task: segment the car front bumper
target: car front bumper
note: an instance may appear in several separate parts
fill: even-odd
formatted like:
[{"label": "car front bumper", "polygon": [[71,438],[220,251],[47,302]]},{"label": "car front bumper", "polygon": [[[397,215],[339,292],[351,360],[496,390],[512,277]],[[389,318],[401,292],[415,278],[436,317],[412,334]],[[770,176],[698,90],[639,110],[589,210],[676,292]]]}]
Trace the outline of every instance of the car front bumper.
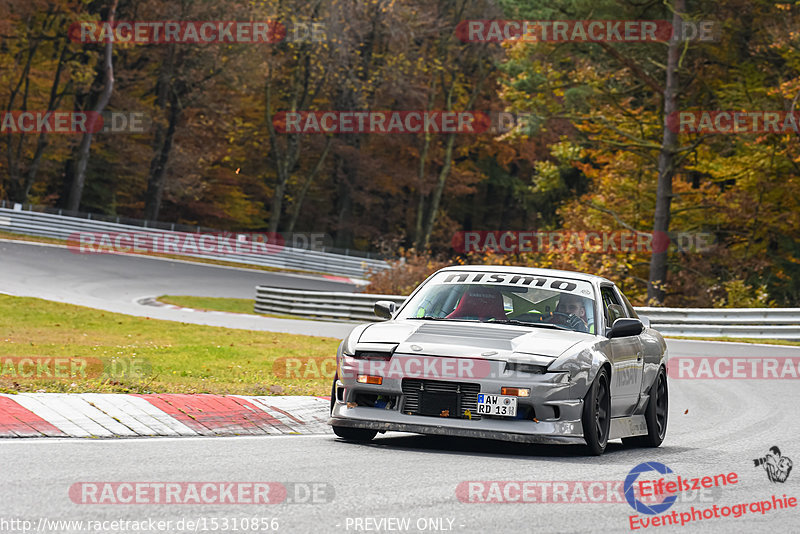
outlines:
[{"label": "car front bumper", "polygon": [[[382,373],[383,384],[363,384],[355,381],[359,372],[358,362],[347,356],[340,359],[338,371],[340,378],[336,383],[334,405],[329,423],[334,426],[370,429],[381,432],[392,431],[468,437],[530,443],[585,444],[581,420],[584,392],[576,392],[566,373],[529,374],[507,371],[505,361],[491,361],[488,368],[484,363],[481,376],[455,376],[445,377],[413,376]],[[506,418],[484,416],[470,418],[440,417],[407,413],[404,409],[407,397],[403,389],[404,379],[419,380],[437,380],[445,382],[478,385],[481,393],[500,395],[502,387],[514,387],[530,389],[530,397],[518,397],[518,413],[529,413],[528,417]],[[377,395],[394,399],[392,408],[365,406],[361,399]],[[411,355],[394,354],[392,359],[415,358]],[[460,369],[456,361],[451,368]]]},{"label": "car front bumper", "polygon": [[336,426],[370,429],[381,432],[392,431],[489,439],[517,442],[550,444],[585,444],[581,421],[539,422],[519,420],[505,420],[491,419],[473,420],[442,418],[405,414],[398,412],[376,408],[360,407],[349,408],[343,404],[337,403],[329,420],[330,424]]}]

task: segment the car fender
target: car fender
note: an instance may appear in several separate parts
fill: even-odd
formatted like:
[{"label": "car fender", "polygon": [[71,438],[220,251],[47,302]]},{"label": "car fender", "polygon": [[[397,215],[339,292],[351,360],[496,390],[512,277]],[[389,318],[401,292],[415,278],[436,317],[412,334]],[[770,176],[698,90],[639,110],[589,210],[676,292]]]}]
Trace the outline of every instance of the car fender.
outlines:
[{"label": "car fender", "polygon": [[582,399],[588,391],[599,371],[607,363],[610,375],[611,369],[609,358],[601,348],[600,344],[585,346],[577,352],[572,352],[579,347],[574,347],[557,358],[548,368],[548,372],[568,372],[570,377],[570,388],[571,396],[576,399]]},{"label": "car fender", "polygon": [[646,328],[640,337],[642,344],[643,357],[644,361],[642,383],[642,388],[641,392],[643,396],[649,396],[650,389],[655,382],[657,376],[660,368],[666,365],[667,353],[667,348],[665,340],[661,334],[651,328]]},{"label": "car fender", "polygon": [[341,358],[343,353],[354,354],[356,344],[364,331],[367,327],[371,326],[371,322],[366,324],[361,324],[355,327],[351,331],[338,346],[336,356],[337,370],[342,359]]}]

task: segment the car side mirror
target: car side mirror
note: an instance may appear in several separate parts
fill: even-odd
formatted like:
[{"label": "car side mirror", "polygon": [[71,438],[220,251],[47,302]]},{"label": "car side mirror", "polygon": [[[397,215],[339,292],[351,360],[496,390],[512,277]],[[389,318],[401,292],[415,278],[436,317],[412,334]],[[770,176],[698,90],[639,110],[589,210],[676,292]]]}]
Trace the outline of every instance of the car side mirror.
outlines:
[{"label": "car side mirror", "polygon": [[391,319],[393,315],[397,308],[397,306],[394,302],[390,301],[377,301],[374,305],[374,311],[375,315],[383,319]]},{"label": "car side mirror", "polygon": [[616,304],[609,304],[607,307],[609,318],[612,324],[618,319],[625,317],[625,311],[622,305]]},{"label": "car side mirror", "polygon": [[607,336],[609,339],[623,337],[635,336],[641,334],[644,328],[643,324],[639,319],[631,318],[618,318],[613,324]]}]

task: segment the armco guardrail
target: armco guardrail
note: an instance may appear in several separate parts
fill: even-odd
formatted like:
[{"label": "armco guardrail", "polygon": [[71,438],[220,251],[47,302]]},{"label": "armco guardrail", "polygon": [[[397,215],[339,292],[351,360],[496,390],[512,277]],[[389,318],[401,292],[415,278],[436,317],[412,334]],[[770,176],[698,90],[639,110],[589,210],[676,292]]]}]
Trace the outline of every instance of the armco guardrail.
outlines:
[{"label": "armco guardrail", "polygon": [[[276,247],[274,253],[267,254],[247,253],[236,254],[202,253],[181,252],[182,256],[221,260],[248,265],[253,265],[300,270],[363,278],[368,270],[380,270],[387,267],[386,262],[379,260],[290,247]],[[105,221],[30,211],[0,208],[0,230],[13,233],[67,240],[72,235],[79,232],[110,233],[125,233],[133,235],[164,234],[187,235],[187,232],[178,232],[157,228],[148,228]]]},{"label": "armco guardrail", "polygon": [[642,307],[636,309],[638,313],[649,318],[653,327],[666,335],[704,337],[734,337],[764,339],[800,340],[800,308],[746,308],[742,309],[726,308],[664,308]]},{"label": "armco guardrail", "polygon": [[[716,337],[732,337],[768,339],[800,340],[800,309],[795,308],[785,309],[716,309],[694,308],[685,309],[671,308],[637,307],[637,312],[649,319],[653,328],[668,336]],[[259,313],[277,313],[307,317],[342,320],[379,321],[373,312],[374,303],[379,300],[390,300],[401,305],[407,297],[390,295],[321,292],[283,289],[257,286],[255,311]]]},{"label": "armco guardrail", "polygon": [[391,295],[367,294],[336,292],[321,292],[281,289],[262,286],[258,286],[254,309],[258,313],[273,313],[338,320],[354,320],[363,321],[378,320],[373,311],[374,303],[379,300],[391,300],[399,305],[405,301],[406,297]]}]

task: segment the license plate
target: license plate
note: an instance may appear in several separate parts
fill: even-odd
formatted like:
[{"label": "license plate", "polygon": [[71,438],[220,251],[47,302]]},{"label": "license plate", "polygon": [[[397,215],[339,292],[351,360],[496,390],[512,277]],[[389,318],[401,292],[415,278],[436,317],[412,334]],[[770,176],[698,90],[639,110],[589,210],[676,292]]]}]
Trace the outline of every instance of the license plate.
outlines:
[{"label": "license plate", "polygon": [[512,396],[506,396],[486,394],[479,394],[477,402],[478,414],[485,415],[503,416],[510,417],[515,417],[517,409],[517,398]]}]

